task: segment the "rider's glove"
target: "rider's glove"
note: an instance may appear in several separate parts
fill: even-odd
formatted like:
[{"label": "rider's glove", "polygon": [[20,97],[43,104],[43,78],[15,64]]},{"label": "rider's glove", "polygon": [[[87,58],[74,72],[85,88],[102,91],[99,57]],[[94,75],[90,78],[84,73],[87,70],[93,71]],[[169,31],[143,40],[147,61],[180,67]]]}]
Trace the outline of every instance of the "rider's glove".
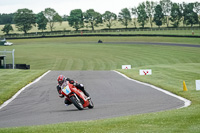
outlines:
[{"label": "rider's glove", "polygon": [[59,97],[62,98],[65,96],[63,94],[59,94]]},{"label": "rider's glove", "polygon": [[76,86],[79,84],[75,82],[74,81],[73,85]]}]

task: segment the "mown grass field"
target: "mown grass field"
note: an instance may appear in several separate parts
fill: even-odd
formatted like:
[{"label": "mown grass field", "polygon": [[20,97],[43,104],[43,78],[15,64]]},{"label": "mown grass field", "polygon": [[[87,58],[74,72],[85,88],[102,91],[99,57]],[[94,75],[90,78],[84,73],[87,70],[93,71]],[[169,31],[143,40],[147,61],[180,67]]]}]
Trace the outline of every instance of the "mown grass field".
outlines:
[{"label": "mown grass field", "polygon": [[[86,38],[78,37],[73,38],[57,38],[20,40],[10,40],[15,44],[10,47],[6,47],[7,50],[15,49],[16,64],[30,64],[32,69],[39,69],[62,70],[110,70],[122,68],[121,67],[122,64],[130,64],[135,67],[140,66],[156,64],[169,64],[186,62],[190,60],[192,61],[196,55],[192,53],[199,53],[198,49],[192,48],[193,52],[187,53],[188,48],[181,48],[186,50],[179,51],[181,47],[169,47],[146,45],[140,45],[124,44],[120,45],[104,44],[98,44],[97,42],[99,38],[105,42],[124,42],[139,41],[154,42],[158,41],[163,42],[173,42],[174,37],[172,40],[168,38],[132,37],[113,37],[90,37]],[[198,46],[198,40],[200,43],[200,39],[186,38],[184,39],[180,38],[180,43],[197,44]],[[178,55],[178,59],[172,57],[177,57],[177,54],[181,54],[182,56]],[[170,50],[170,54],[166,52]],[[170,57],[170,60],[167,58]],[[145,51],[148,50],[148,52]]]},{"label": "mown grass field", "polygon": [[[17,90],[29,82],[49,69],[54,70],[117,70],[125,74],[129,77],[145,82],[149,83],[167,90],[186,98],[192,101],[192,105],[186,108],[175,110],[131,116],[122,117],[110,119],[90,121],[75,122],[47,125],[13,128],[1,128],[0,132],[12,133],[15,132],[25,133],[30,132],[36,132],[41,133],[46,132],[50,133],[61,132],[91,132],[98,133],[107,132],[111,133],[122,132],[182,132],[198,133],[200,130],[200,112],[200,92],[196,91],[195,80],[200,79],[200,48],[189,47],[171,46],[148,45],[134,44],[99,44],[96,42],[100,39],[106,42],[129,42],[133,41],[138,42],[165,42],[191,44],[200,45],[200,38],[185,38],[137,37],[90,37],[86,38],[78,37],[73,38],[30,39],[18,40],[11,40],[15,45],[8,47],[0,46],[0,50],[5,49],[10,50],[15,49],[16,64],[19,63],[31,64],[31,70],[0,70],[0,99],[2,103],[2,96],[7,95],[7,99],[9,97],[7,93],[9,89],[18,91]],[[139,76],[139,69],[152,69],[154,75],[148,76]],[[131,70],[121,70],[121,65],[125,64],[133,65]],[[183,92],[183,80],[185,80],[188,90],[187,92]],[[9,82],[6,80],[12,77],[15,79]],[[14,87],[11,83],[15,83]]]}]

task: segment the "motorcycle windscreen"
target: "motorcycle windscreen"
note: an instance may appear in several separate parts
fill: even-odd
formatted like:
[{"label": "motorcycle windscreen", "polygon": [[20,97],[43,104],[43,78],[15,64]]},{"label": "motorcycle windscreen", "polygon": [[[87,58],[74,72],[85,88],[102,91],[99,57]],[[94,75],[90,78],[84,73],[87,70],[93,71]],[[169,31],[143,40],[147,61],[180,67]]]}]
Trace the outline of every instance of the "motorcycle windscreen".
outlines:
[{"label": "motorcycle windscreen", "polygon": [[71,91],[68,85],[61,90],[67,95],[70,93],[71,93]]}]

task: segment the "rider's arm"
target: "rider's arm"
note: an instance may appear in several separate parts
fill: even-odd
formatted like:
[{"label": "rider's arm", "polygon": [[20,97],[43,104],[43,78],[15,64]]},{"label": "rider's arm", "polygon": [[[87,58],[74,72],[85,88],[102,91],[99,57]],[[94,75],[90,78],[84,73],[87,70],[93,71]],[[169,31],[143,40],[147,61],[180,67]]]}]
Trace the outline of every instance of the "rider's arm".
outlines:
[{"label": "rider's arm", "polygon": [[57,86],[57,90],[59,94],[59,97],[62,98],[65,96],[61,93],[61,88],[58,84]]},{"label": "rider's arm", "polygon": [[83,85],[78,83],[78,82],[73,80],[69,78],[66,78],[67,81],[69,81],[69,83],[74,85],[75,86],[80,89],[81,88],[83,88]]},{"label": "rider's arm", "polygon": [[74,84],[75,82],[75,81],[69,78],[66,78],[67,82],[68,80],[70,84]]}]

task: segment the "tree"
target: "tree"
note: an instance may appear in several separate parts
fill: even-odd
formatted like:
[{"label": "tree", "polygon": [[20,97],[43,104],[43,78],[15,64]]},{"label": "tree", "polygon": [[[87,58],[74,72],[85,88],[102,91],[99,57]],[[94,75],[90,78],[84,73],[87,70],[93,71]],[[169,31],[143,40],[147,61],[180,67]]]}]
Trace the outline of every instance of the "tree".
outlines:
[{"label": "tree", "polygon": [[107,11],[102,15],[104,22],[108,23],[105,25],[110,29],[112,25],[113,20],[116,20],[117,19],[117,15],[116,14],[109,11]]},{"label": "tree", "polygon": [[200,3],[199,2],[195,2],[194,5],[194,11],[198,14],[198,18],[199,28],[200,26]]},{"label": "tree", "polygon": [[131,20],[131,14],[129,10],[127,9],[129,8],[123,8],[119,14],[118,16],[119,20],[120,22],[121,20],[121,22],[125,27],[126,25],[126,29],[128,25]]},{"label": "tree", "polygon": [[13,24],[14,13],[10,13],[12,14],[0,14],[0,24]]},{"label": "tree", "polygon": [[58,22],[62,23],[62,18],[54,9],[50,8],[46,8],[44,12],[43,13],[46,18],[47,18],[49,25],[51,31],[53,31],[55,23]]},{"label": "tree", "polygon": [[36,21],[38,28],[38,30],[42,30],[43,33],[43,30],[46,30],[47,23],[48,21],[46,17],[44,16],[43,12],[41,12],[37,14],[36,17]]},{"label": "tree", "polygon": [[[184,2],[183,3],[178,6],[180,6],[180,10],[183,16],[183,13],[187,4]],[[185,23],[184,18],[182,18],[183,26],[186,25],[186,21]]]},{"label": "tree", "polygon": [[184,11],[183,12],[184,20],[186,24],[187,25],[191,25],[191,28],[194,24],[198,24],[198,17],[197,12],[196,14],[193,10],[194,8],[194,4],[192,3],[188,3],[190,4],[186,4],[185,7]]},{"label": "tree", "polygon": [[145,8],[146,7],[144,1],[141,5],[140,3],[138,7],[137,6],[138,16],[138,23],[140,23],[140,24],[144,29],[144,26],[147,22],[148,21],[148,17],[146,13]]},{"label": "tree", "polygon": [[171,14],[169,15],[171,15],[170,20],[172,21],[172,25],[175,27],[178,27],[181,19],[182,18],[182,14],[180,10],[180,6],[176,3],[173,3],[172,6],[171,10]]},{"label": "tree", "polygon": [[90,9],[88,10],[84,13],[84,22],[88,24],[88,28],[89,27],[93,28],[91,29],[94,30],[95,25],[97,28],[98,24],[102,23],[102,15],[99,13],[95,11],[93,10],[95,9]]},{"label": "tree", "polygon": [[153,21],[155,22],[158,27],[159,25],[159,29],[162,24],[162,21],[164,17],[164,14],[163,14],[161,5],[157,5],[155,8],[155,12]]},{"label": "tree", "polygon": [[63,21],[67,21],[68,16],[66,15],[65,15],[62,17]]},{"label": "tree", "polygon": [[13,31],[13,26],[12,28],[11,24],[7,24],[3,27],[2,31],[7,34],[9,34],[10,31]]},{"label": "tree", "polygon": [[32,10],[30,10],[25,8],[23,9],[18,9],[16,13],[15,12],[14,21],[15,23],[17,28],[18,28],[19,31],[23,31],[26,35],[27,31],[31,30],[33,25],[35,25],[36,18],[35,15]]},{"label": "tree", "polygon": [[151,1],[146,1],[146,12],[149,19],[149,21],[152,29],[153,24],[152,20],[153,22],[153,15],[155,11],[155,4],[156,6],[155,2]]},{"label": "tree", "polygon": [[70,16],[67,17],[67,21],[68,21],[70,26],[76,29],[77,32],[78,30],[79,29],[84,27],[83,14],[82,10],[80,9],[74,9],[76,10],[72,10],[70,13]]},{"label": "tree", "polygon": [[137,21],[138,12],[136,7],[133,8],[131,8],[131,12],[133,16],[134,14],[133,23],[136,29]]},{"label": "tree", "polygon": [[160,3],[164,16],[163,23],[164,21],[164,25],[166,22],[168,28],[169,26],[169,16],[171,12],[172,2],[169,0],[161,0]]}]

